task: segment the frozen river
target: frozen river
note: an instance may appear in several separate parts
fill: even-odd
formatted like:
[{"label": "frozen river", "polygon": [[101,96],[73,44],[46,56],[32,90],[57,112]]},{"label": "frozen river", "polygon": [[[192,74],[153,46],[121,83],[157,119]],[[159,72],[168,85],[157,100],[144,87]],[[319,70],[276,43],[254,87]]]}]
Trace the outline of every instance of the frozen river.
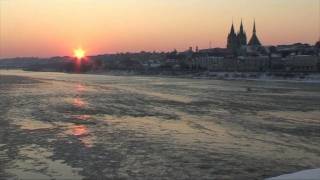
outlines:
[{"label": "frozen river", "polygon": [[115,76],[9,71],[0,72],[0,179],[110,179],[114,178],[127,179],[261,179],[301,170],[320,167],[320,84],[258,81],[229,81],[129,76]]}]

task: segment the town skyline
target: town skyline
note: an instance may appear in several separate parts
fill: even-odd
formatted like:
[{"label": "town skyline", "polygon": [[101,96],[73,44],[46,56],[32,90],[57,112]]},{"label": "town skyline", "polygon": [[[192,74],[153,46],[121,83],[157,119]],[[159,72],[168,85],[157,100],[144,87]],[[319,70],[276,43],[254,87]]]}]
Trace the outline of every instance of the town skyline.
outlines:
[{"label": "town skyline", "polygon": [[[81,47],[87,51],[88,55],[121,53],[120,52],[160,51],[168,52],[176,49],[181,52],[189,47],[198,47],[202,49],[218,47],[225,48],[227,44],[226,38],[233,22],[235,29],[239,29],[241,20],[243,21],[244,29],[249,39],[252,34],[253,21],[256,21],[259,39],[263,45],[274,45],[298,43],[307,43],[313,45],[320,39],[320,19],[319,11],[320,1],[312,0],[307,3],[300,1],[290,1],[285,0],[280,2],[273,1],[263,1],[259,3],[250,0],[224,1],[217,0],[212,2],[204,0],[200,4],[193,0],[187,0],[185,4],[174,1],[171,3],[172,7],[168,7],[159,1],[152,1],[144,4],[140,2],[134,2],[130,0],[124,0],[112,3],[93,1],[89,2],[84,0],[65,2],[59,0],[55,2],[41,3],[37,0],[31,0],[27,3],[20,0],[1,0],[0,32],[0,58],[29,57],[71,56],[73,49]],[[250,8],[245,7],[244,3],[252,3]],[[74,8],[73,14],[67,11],[70,7]],[[224,9],[225,15],[219,17]],[[120,15],[126,11],[128,15]],[[196,9],[191,6],[197,4]],[[181,12],[184,8],[188,12]],[[109,8],[112,12],[105,11]],[[160,11],[167,8],[166,12]],[[271,6],[275,7],[268,10]],[[95,18],[94,22],[90,22]]]}]

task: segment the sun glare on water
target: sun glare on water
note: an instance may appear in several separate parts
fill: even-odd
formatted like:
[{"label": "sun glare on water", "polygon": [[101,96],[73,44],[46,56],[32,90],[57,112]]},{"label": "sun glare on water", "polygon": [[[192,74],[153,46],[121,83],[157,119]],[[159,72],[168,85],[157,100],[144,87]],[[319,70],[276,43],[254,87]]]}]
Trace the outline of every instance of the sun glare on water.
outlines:
[{"label": "sun glare on water", "polygon": [[74,55],[77,59],[81,59],[85,57],[85,51],[83,49],[79,48],[74,50]]}]

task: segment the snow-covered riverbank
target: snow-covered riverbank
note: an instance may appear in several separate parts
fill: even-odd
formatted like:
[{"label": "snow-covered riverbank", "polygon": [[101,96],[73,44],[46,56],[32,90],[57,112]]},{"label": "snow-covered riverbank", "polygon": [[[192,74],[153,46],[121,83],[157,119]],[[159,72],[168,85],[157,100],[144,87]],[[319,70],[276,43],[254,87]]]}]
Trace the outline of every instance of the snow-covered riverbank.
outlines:
[{"label": "snow-covered riverbank", "polygon": [[269,81],[292,82],[299,82],[316,83],[320,83],[320,73],[284,73],[282,72],[272,73],[248,72],[184,72],[176,71],[178,72],[173,71],[153,72],[147,72],[125,71],[106,71],[108,72],[102,71],[104,72],[90,72],[93,74],[111,75],[120,76],[145,76],[168,77],[182,78],[199,79],[205,79],[228,80],[239,80],[262,81]]},{"label": "snow-covered riverbank", "polygon": [[319,180],[320,178],[320,168],[318,169],[305,170],[303,171],[297,172],[295,173],[282,175],[277,177],[265,179],[268,180]]},{"label": "snow-covered riverbank", "polygon": [[274,81],[295,82],[305,82],[316,83],[320,83],[320,74],[318,73],[311,74],[299,73],[292,73],[288,74],[282,73],[258,73],[252,72],[254,73],[246,72],[210,72],[203,74],[200,78],[218,79],[229,80],[247,80],[268,81]]}]

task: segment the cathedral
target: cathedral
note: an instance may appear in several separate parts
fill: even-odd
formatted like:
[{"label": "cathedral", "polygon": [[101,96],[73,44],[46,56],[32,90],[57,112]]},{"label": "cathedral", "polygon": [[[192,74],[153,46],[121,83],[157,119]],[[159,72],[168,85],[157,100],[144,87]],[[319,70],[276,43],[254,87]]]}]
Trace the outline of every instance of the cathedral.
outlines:
[{"label": "cathedral", "polygon": [[247,36],[245,30],[244,32],[244,28],[242,20],[241,21],[240,29],[238,33],[235,32],[235,29],[233,24],[232,22],[231,30],[228,36],[227,43],[227,48],[233,50],[231,51],[236,52],[243,47],[250,46],[254,47],[258,47],[262,45],[261,44],[258,37],[256,33],[256,26],[254,21],[253,29],[253,33],[251,38],[248,43],[247,38]]}]

